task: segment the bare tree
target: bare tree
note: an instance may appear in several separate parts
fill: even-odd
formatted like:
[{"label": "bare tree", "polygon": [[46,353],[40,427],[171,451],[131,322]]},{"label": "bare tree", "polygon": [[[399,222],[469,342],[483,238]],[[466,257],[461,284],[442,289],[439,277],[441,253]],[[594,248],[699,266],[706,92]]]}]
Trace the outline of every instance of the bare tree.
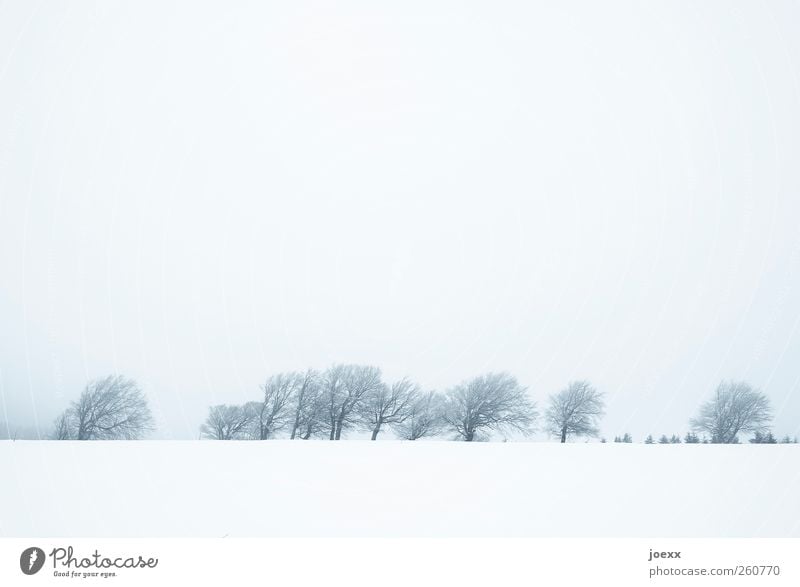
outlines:
[{"label": "bare tree", "polygon": [[414,440],[429,436],[434,436],[440,433],[444,425],[444,421],[442,417],[444,402],[442,395],[431,391],[418,397],[416,401],[411,404],[405,420],[393,426],[394,431],[401,439]]},{"label": "bare tree", "polygon": [[548,433],[559,438],[561,443],[565,443],[569,435],[596,437],[599,433],[597,422],[604,413],[604,407],[603,394],[599,392],[587,381],[573,381],[567,387],[558,393],[550,396],[550,403],[545,416]]},{"label": "bare tree", "polygon": [[325,427],[325,404],[322,392],[320,374],[316,371],[309,369],[302,375],[302,379],[294,401],[294,419],[292,423],[290,437],[293,440],[298,437],[306,440],[318,433]]},{"label": "bare tree", "polygon": [[472,441],[484,438],[488,431],[513,430],[526,434],[532,432],[533,425],[538,414],[533,403],[528,396],[526,388],[522,387],[512,375],[505,373],[489,373],[465,382],[447,391],[443,418],[447,425],[464,441]]},{"label": "bare tree", "polygon": [[317,388],[309,399],[308,408],[304,413],[295,437],[305,440],[318,436],[325,436],[328,423],[325,398],[321,393],[321,389]]},{"label": "bare tree", "polygon": [[51,438],[54,440],[72,440],[72,432],[75,428],[71,419],[72,415],[69,409],[63,412],[56,420]]},{"label": "bare tree", "polygon": [[723,381],[718,386],[711,400],[701,406],[699,416],[691,420],[690,424],[693,430],[705,432],[711,436],[711,442],[727,444],[738,442],[738,433],[743,432],[765,432],[768,428],[772,415],[769,399],[763,394],[745,382]]},{"label": "bare tree", "polygon": [[210,407],[208,416],[201,428],[201,434],[207,438],[218,440],[233,440],[246,438],[248,429],[256,418],[252,403],[248,405],[218,405]]},{"label": "bare tree", "polygon": [[88,383],[78,400],[71,403],[70,407],[57,419],[53,437],[58,439],[97,440],[136,439],[140,438],[153,428],[153,419],[144,394],[136,382],[121,375],[111,375],[104,378],[94,380]]},{"label": "bare tree", "polygon": [[344,380],[350,367],[343,365],[333,365],[324,372],[321,379],[321,392],[322,398],[325,408],[325,418],[330,440],[336,439],[338,417],[340,409],[345,402],[346,394],[344,390],[345,385]]},{"label": "bare tree", "polygon": [[276,432],[288,425],[291,418],[291,403],[296,393],[301,387],[303,383],[303,376],[297,372],[279,374],[271,376],[261,387],[263,398],[261,402],[256,402],[250,405],[254,415],[252,435],[254,439],[262,440],[270,438]]},{"label": "bare tree", "polygon": [[375,441],[383,425],[401,424],[409,417],[411,408],[420,397],[420,386],[405,378],[389,386],[384,383],[374,387],[365,397],[360,406],[359,411],[363,423],[371,429],[372,434],[371,439]]},{"label": "bare tree", "polygon": [[358,414],[357,410],[364,399],[382,385],[380,369],[370,366],[348,365],[335,365],[326,371],[323,377],[323,392],[327,413],[327,418],[329,429],[329,439],[334,440],[340,440],[342,431],[354,423]]}]

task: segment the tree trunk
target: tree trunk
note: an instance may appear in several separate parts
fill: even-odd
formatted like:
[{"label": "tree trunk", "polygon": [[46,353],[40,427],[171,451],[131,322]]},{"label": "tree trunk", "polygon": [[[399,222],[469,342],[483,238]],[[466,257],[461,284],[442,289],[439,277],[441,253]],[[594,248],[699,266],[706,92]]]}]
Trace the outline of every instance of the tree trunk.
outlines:
[{"label": "tree trunk", "polygon": [[372,432],[371,440],[375,441],[380,431],[381,426],[381,422],[378,422],[378,423],[375,427]]},{"label": "tree trunk", "polygon": [[335,440],[340,440],[342,431],[345,414],[344,409],[342,409],[336,422],[335,431]]},{"label": "tree trunk", "polygon": [[565,443],[566,442],[567,434],[567,430],[566,426],[562,428],[561,433],[561,443]]},{"label": "tree trunk", "polygon": [[295,417],[290,437],[291,440],[294,440],[298,429],[300,424],[301,406],[303,405],[303,401],[306,391],[306,383],[304,383],[301,389],[297,398],[297,402],[295,412]]},{"label": "tree trunk", "polygon": [[474,431],[468,431],[465,435],[465,441],[471,442],[474,438]]}]

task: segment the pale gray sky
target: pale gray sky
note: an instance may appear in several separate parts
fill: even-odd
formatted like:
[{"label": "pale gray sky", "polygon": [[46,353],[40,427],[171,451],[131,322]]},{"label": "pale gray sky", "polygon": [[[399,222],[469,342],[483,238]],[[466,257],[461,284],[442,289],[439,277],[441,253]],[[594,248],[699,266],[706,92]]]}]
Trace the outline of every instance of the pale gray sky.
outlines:
[{"label": "pale gray sky", "polygon": [[588,378],[609,395],[603,434],[684,433],[689,418],[722,378],[743,378],[764,389],[776,406],[776,434],[800,432],[800,5],[792,1],[742,2],[351,2],[70,2],[13,0],[0,6],[0,419],[45,429],[90,378],[119,371],[142,382],[157,414],[160,437],[195,438],[209,404],[256,399],[260,382],[270,373],[347,361],[379,365],[389,379],[409,375],[438,390],[486,370],[511,370],[541,403],[572,378]]}]

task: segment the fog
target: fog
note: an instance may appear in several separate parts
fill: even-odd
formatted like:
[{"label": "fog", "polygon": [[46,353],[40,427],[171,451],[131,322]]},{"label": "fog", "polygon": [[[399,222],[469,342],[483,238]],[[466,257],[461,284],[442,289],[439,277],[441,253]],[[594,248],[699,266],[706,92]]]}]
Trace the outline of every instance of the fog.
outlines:
[{"label": "fog", "polygon": [[271,373],[348,361],[378,365],[388,381],[408,374],[428,389],[442,389],[484,371],[506,370],[517,376],[540,405],[572,379],[588,379],[607,396],[604,436],[684,433],[689,419],[721,379],[747,379],[774,402],[776,435],[800,434],[800,6],[790,2],[506,2],[312,2],[42,2],[13,0],[0,5],[0,420],[43,433],[89,379],[118,371],[139,380],[150,399],[161,438],[196,438],[209,404],[258,399],[258,385]]}]

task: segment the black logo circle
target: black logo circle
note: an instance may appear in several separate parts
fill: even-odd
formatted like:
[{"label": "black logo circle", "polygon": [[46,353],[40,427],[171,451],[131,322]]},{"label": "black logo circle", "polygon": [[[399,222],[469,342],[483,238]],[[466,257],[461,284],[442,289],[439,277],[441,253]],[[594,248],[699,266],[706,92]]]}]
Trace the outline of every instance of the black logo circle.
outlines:
[{"label": "black logo circle", "polygon": [[41,570],[45,562],[45,554],[43,550],[37,547],[29,547],[23,551],[20,557],[20,567],[23,573],[27,575],[32,575]]}]

